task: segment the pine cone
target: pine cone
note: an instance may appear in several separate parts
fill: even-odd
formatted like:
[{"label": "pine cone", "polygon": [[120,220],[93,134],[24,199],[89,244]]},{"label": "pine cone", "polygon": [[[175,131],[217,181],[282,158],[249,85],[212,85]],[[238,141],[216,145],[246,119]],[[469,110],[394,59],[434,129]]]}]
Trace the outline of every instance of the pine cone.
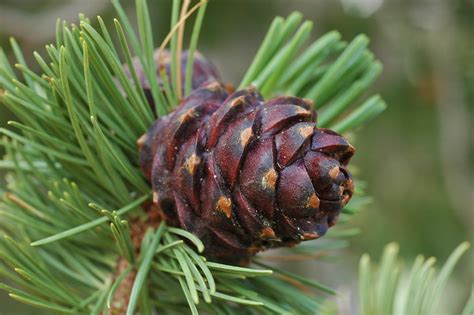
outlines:
[{"label": "pine cone", "polygon": [[342,207],[346,205],[353,193],[354,188],[351,176],[346,167],[355,149],[341,136],[331,130],[315,128],[316,115],[311,110],[311,101],[294,97],[279,97],[265,102],[260,94],[252,87],[228,95],[224,86],[217,82],[210,82],[195,90],[170,114],[157,120],[139,142],[140,163],[144,173],[152,185],[154,194],[153,199],[169,224],[188,230],[200,238],[206,244],[206,257],[228,263],[245,264],[253,254],[266,248],[292,245],[304,240],[314,239],[323,235],[330,226],[334,225]]},{"label": "pine cone", "polygon": [[[220,81],[220,76],[215,66],[206,58],[200,53],[197,50],[194,54],[193,65],[193,73],[191,81],[191,86],[193,90],[197,88],[204,83],[208,81]],[[171,80],[171,53],[167,50],[163,50],[160,57],[159,49],[156,49],[154,53],[154,59],[159,86],[162,87],[162,79],[160,73],[160,71],[164,68],[169,79]],[[138,57],[134,57],[132,61],[139,80],[144,91],[146,97],[150,105],[153,109],[155,107],[151,92],[150,86]],[[183,95],[184,93],[184,85],[186,74],[186,67],[188,60],[189,51],[184,51],[181,56],[181,85],[183,88]],[[132,78],[128,65],[123,65],[125,73],[131,82]]]}]

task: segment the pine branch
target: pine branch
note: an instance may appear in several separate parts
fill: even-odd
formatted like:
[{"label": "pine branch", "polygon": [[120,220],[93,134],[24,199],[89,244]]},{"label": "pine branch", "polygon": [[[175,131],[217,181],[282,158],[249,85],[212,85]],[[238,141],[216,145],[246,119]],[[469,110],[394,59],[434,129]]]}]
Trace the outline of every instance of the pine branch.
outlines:
[{"label": "pine branch", "polygon": [[[0,71],[1,101],[20,121],[9,123],[14,129],[1,128],[6,155],[0,166],[10,171],[9,187],[0,204],[1,225],[7,235],[0,242],[0,272],[21,289],[1,285],[16,300],[60,313],[100,313],[128,308],[127,313],[150,313],[154,310],[167,313],[203,312],[236,314],[313,313],[324,301],[317,291],[333,294],[333,290],[325,285],[276,268],[273,275],[264,261],[257,260],[251,269],[209,262],[201,254],[204,250],[202,242],[189,232],[166,226],[150,206],[150,189],[138,166],[136,142],[158,116],[166,114],[176,106],[181,94],[180,43],[186,19],[197,10],[197,15],[189,45],[189,59],[185,71],[184,96],[190,93],[193,59],[207,2],[201,1],[188,11],[177,1],[173,2],[171,31],[160,47],[161,52],[170,44],[172,62],[170,78],[164,70],[157,75],[153,38],[148,9],[145,0],[136,0],[138,27],[137,36],[118,0],[112,0],[119,17],[113,24],[119,43],[112,42],[111,32],[99,16],[99,28],[95,29],[86,17],[80,16],[80,26],[57,22],[56,43],[47,46],[47,56],[33,54],[43,73],[37,74],[30,70],[16,42],[12,39],[11,44],[18,63],[19,76],[9,64],[4,52],[0,49]],[[304,20],[299,12],[285,18],[276,18],[240,86],[255,85],[268,97],[284,93],[315,99],[325,125],[347,132],[362,125],[386,107],[379,97],[373,97],[347,114],[351,105],[365,92],[382,68],[367,49],[368,39],[362,35],[347,45],[337,32],[330,32],[303,50],[313,24]],[[346,238],[357,233],[342,225],[328,233],[324,240],[288,249],[289,255],[314,259],[346,246]],[[351,203],[343,212],[343,223],[369,200],[359,188]],[[150,88],[156,111],[152,112],[140,83],[137,65],[141,65]]]}]

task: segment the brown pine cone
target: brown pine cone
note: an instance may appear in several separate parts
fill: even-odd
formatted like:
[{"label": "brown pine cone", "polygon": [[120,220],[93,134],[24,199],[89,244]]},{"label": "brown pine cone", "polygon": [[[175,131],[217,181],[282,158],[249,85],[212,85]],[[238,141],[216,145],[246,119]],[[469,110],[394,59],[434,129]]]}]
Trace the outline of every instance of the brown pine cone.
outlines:
[{"label": "brown pine cone", "polygon": [[144,173],[152,184],[154,195],[153,199],[166,218],[168,223],[190,231],[201,239],[206,247],[206,257],[220,261],[237,264],[245,264],[253,254],[266,248],[292,245],[304,240],[314,239],[323,235],[330,226],[334,225],[342,207],[346,205],[353,193],[354,188],[351,176],[346,167],[355,150],[343,137],[332,131],[315,127],[316,116],[311,110],[311,101],[294,97],[279,97],[265,102],[256,89],[250,88],[228,95],[223,85],[217,82],[210,82],[195,90],[170,114],[157,120],[147,133],[139,140],[140,162]]},{"label": "brown pine cone", "polygon": [[[216,68],[210,61],[199,52],[197,50],[194,54],[193,65],[193,69],[191,83],[192,91],[204,83],[210,81],[220,81],[220,76]],[[162,79],[160,73],[160,71],[164,68],[169,79],[171,80],[171,53],[167,50],[162,51],[161,56],[159,49],[156,49],[154,53],[154,57],[156,72],[158,80],[158,84],[162,87]],[[139,80],[144,91],[146,97],[150,105],[154,109],[154,103],[151,92],[150,86],[138,57],[134,57],[132,61]],[[181,56],[181,85],[183,89],[183,95],[184,93],[184,85],[186,74],[186,67],[188,60],[189,51],[184,51]],[[123,65],[125,73],[130,80],[132,79],[128,65]]]}]

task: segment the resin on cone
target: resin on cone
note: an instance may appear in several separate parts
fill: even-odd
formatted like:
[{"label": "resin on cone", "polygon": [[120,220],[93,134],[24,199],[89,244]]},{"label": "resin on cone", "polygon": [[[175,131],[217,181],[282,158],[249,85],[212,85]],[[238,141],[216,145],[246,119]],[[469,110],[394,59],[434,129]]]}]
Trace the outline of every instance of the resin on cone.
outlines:
[{"label": "resin on cone", "polygon": [[204,243],[207,257],[227,263],[246,264],[254,253],[268,248],[293,245],[301,241],[315,239],[323,235],[330,226],[334,225],[341,210],[353,195],[354,187],[347,165],[355,150],[342,136],[330,130],[315,128],[316,115],[312,110],[312,101],[294,97],[278,97],[267,101],[252,87],[229,95],[224,86],[209,75],[204,84],[195,90],[169,115],[159,118],[139,141],[140,162],[143,172],[152,185],[154,202],[168,223],[185,229],[199,237]]}]

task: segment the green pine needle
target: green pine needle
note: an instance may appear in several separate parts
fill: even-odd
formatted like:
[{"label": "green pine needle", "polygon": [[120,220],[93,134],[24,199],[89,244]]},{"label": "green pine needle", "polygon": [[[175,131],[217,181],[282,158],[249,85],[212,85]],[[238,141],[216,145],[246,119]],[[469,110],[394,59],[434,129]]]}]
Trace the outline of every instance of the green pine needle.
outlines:
[{"label": "green pine needle", "polygon": [[464,308],[462,312],[462,315],[470,315],[474,314],[474,287],[471,292],[471,294],[469,299]]},{"label": "green pine needle", "polygon": [[342,133],[346,132],[350,130],[358,127],[369,121],[385,110],[386,106],[385,102],[377,95],[375,95],[362,104],[359,108],[356,109],[347,116],[337,123],[331,126],[331,130],[332,129],[337,132]]},{"label": "green pine needle", "polygon": [[398,258],[398,244],[392,243],[386,246],[378,269],[371,266],[369,255],[365,255],[361,258],[359,266],[359,282],[360,314],[415,314],[426,315],[436,313],[441,296],[446,285],[447,280],[454,267],[469,247],[468,243],[464,242],[455,249],[439,272],[434,267],[436,261],[433,257],[426,259],[420,255],[416,258],[406,281],[400,280],[399,275],[402,269],[402,265]]},{"label": "green pine needle", "polygon": [[142,289],[145,284],[146,277],[150,269],[151,263],[158,247],[159,243],[164,231],[165,225],[163,222],[160,226],[156,231],[151,243],[147,249],[147,251],[143,253],[144,256],[141,262],[137,272],[130,297],[129,304],[127,310],[127,315],[131,315],[135,314],[135,309],[138,302],[138,298]]},{"label": "green pine needle", "polygon": [[111,307],[113,297],[118,288],[124,279],[132,270],[133,265],[129,265],[117,278],[115,282],[110,289],[110,290],[107,297],[107,308],[110,309]]},{"label": "green pine needle", "polygon": [[[191,91],[192,75],[194,60],[194,55],[197,48],[198,41],[200,32],[204,17],[207,6],[207,2],[203,2],[205,3],[199,8],[193,29],[192,35],[189,47],[188,54],[188,58],[186,66],[185,75],[185,86],[184,92],[185,90],[184,96],[188,96]],[[173,56],[177,56],[174,53]]]},{"label": "green pine needle", "polygon": [[[108,217],[102,217],[90,222],[80,225],[68,230],[31,243],[31,246],[40,246],[66,238],[96,227],[108,221]],[[135,209],[141,204],[145,201],[150,198],[150,194],[140,197],[130,204],[118,210],[117,213],[120,215],[126,214],[127,212]]]}]

